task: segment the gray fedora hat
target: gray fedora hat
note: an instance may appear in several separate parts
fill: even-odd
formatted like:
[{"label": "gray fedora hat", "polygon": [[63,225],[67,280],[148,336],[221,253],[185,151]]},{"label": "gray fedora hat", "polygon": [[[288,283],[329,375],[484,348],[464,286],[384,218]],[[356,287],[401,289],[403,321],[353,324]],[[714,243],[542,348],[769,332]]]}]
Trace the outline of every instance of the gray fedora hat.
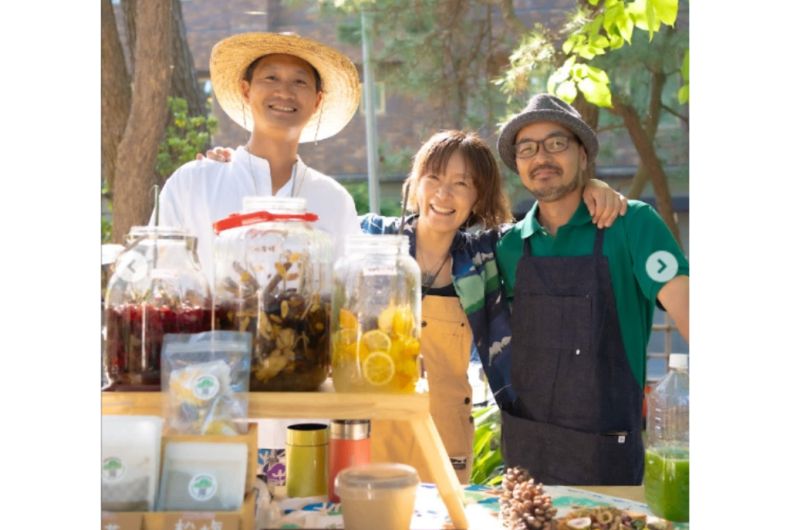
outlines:
[{"label": "gray fedora hat", "polygon": [[518,174],[515,158],[515,139],[519,131],[530,123],[547,121],[557,123],[569,129],[577,136],[584,146],[590,163],[594,161],[598,151],[598,142],[596,132],[584,122],[579,112],[573,107],[555,96],[545,93],[535,95],[531,98],[522,112],[510,120],[503,128],[497,142],[498,151],[505,164]]}]

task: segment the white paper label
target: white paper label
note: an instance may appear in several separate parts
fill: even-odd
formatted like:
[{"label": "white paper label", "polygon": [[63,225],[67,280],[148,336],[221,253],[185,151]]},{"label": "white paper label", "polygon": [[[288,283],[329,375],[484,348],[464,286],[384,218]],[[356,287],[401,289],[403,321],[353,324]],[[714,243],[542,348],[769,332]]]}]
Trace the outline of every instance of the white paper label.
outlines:
[{"label": "white paper label", "polygon": [[363,276],[393,276],[397,275],[397,271],[395,266],[387,265],[382,265],[378,266],[371,266],[363,268],[362,272]]}]

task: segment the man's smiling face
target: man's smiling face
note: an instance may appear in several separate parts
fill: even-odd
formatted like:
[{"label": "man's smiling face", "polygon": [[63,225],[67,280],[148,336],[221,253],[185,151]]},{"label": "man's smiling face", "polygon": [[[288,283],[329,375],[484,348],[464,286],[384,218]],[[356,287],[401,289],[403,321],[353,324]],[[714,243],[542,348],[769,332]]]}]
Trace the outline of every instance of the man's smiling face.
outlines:
[{"label": "man's smiling face", "polygon": [[551,137],[559,135],[572,138],[566,150],[554,153],[548,153],[545,148],[545,144],[540,145],[537,154],[527,159],[516,157],[516,163],[519,175],[523,184],[539,201],[550,202],[558,200],[582,186],[583,171],[587,166],[587,156],[584,149],[570,130],[558,124],[550,122],[535,122],[523,127],[516,136],[515,142],[517,146],[527,140],[541,141]]},{"label": "man's smiling face", "polygon": [[317,87],[317,79],[312,66],[301,58],[285,54],[272,54],[265,56],[258,61],[249,80],[242,80],[242,94],[252,113],[252,118],[257,128],[265,128],[270,127],[291,129],[300,133],[320,104],[322,94]]}]

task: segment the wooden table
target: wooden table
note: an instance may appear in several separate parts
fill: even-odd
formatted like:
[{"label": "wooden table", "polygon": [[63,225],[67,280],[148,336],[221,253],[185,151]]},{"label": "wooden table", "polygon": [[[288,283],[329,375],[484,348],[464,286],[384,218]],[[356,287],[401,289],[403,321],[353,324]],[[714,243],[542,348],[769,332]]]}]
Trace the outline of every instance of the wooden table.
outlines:
[{"label": "wooden table", "polygon": [[641,486],[578,486],[578,489],[581,489],[598,493],[609,496],[618,497],[642,503],[645,503],[644,487],[640,485]]}]

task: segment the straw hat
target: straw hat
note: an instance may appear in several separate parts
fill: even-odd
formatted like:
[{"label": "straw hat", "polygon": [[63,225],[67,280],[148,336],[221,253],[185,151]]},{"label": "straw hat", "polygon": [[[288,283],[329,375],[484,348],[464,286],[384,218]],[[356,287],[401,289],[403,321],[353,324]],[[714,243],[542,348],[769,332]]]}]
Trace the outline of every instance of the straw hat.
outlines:
[{"label": "straw hat", "polygon": [[300,143],[327,138],[339,133],[354,116],[360,100],[359,80],[356,68],[349,58],[333,48],[295,34],[251,32],[234,35],[215,44],[210,56],[210,77],[215,97],[222,108],[233,121],[248,130],[252,130],[252,116],[248,106],[242,98],[241,82],[248,66],[260,56],[271,54],[289,54],[305,60],[317,70],[321,78],[323,97],[321,103],[304,128],[299,139]]}]

